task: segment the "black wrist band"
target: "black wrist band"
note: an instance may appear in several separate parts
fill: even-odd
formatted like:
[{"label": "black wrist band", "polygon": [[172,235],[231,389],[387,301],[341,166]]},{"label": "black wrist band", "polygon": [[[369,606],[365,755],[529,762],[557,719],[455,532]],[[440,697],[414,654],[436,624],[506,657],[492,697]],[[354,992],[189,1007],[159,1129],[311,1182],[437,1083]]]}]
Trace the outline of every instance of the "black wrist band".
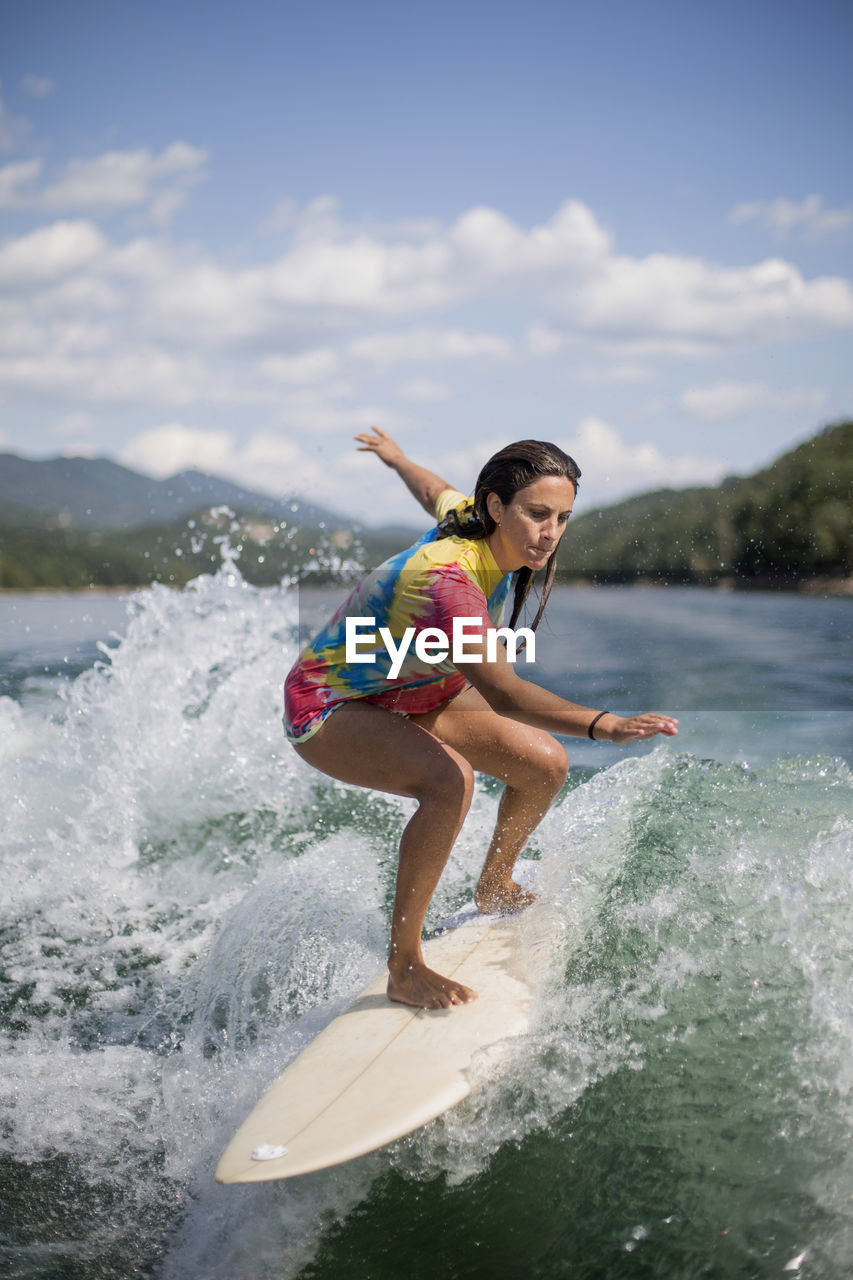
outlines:
[{"label": "black wrist band", "polygon": [[601,711],[592,720],[588,728],[588,736],[591,740],[595,741],[593,730],[595,726],[601,718],[610,713],[606,711]]}]

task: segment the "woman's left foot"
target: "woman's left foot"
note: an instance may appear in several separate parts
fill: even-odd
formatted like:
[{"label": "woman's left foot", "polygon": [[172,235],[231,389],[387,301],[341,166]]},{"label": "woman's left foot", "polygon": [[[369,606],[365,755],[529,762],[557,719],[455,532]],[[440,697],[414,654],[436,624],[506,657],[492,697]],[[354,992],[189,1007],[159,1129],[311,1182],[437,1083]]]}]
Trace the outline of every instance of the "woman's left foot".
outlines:
[{"label": "woman's left foot", "polygon": [[478,884],[474,897],[475,904],[481,913],[486,914],[512,915],[524,910],[536,901],[536,894],[525,889],[511,879],[509,882]]}]

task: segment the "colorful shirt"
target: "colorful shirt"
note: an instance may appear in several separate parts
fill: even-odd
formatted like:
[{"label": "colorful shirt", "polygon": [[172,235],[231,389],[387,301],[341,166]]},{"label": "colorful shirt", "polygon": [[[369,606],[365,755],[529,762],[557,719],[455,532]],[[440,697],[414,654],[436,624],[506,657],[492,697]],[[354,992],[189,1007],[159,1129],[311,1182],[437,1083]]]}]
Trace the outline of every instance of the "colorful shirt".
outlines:
[{"label": "colorful shirt", "polygon": [[[449,656],[436,664],[424,661],[414,652],[417,633],[434,627],[451,639],[454,618],[477,618],[484,629],[501,627],[513,575],[501,572],[486,541],[453,536],[438,539],[435,527],[411,547],[388,559],[359,584],[322,630],[302,652],[285,682],[285,731],[289,741],[303,741],[310,737],[330,714],[349,701],[360,698],[406,715],[433,710],[468,684]],[[375,655],[375,662],[348,661],[346,651],[346,619],[374,618],[372,626],[361,625],[357,653]],[[401,667],[392,679],[393,658],[378,631],[387,626],[397,648],[409,627],[415,630]],[[438,523],[454,508],[461,512],[472,500],[449,488],[440,495],[436,505]],[[477,628],[472,624],[468,634],[477,635]],[[367,642],[373,630],[376,642]]]}]

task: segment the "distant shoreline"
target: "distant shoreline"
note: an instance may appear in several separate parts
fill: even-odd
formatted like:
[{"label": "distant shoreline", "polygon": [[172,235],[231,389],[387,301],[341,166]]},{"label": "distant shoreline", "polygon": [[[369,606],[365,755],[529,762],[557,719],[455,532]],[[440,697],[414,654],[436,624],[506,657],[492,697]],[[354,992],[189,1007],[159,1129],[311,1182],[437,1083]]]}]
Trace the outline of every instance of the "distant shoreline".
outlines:
[{"label": "distant shoreline", "polygon": [[[726,578],[704,583],[646,579],[630,582],[596,582],[581,577],[557,579],[555,585],[580,590],[600,590],[621,589],[644,590],[670,588],[744,594],[789,594],[834,597],[853,597],[853,575],[845,578],[820,577],[786,585],[758,584]],[[182,591],[183,587],[172,583],[144,583],[135,585],[101,585],[93,584],[88,587],[62,586],[0,587],[0,597],[72,596],[77,597],[130,596],[159,585]],[[313,586],[324,588],[334,584],[315,581],[300,584],[300,589]],[[258,590],[273,589],[266,584]]]},{"label": "distant shoreline", "polygon": [[0,596],[6,597],[23,596],[29,597],[38,596],[57,596],[61,595],[78,597],[89,596],[112,596],[131,595],[141,591],[149,590],[153,584],[140,584],[127,586],[106,586],[92,585],[88,587],[59,586],[9,587],[0,587]]}]

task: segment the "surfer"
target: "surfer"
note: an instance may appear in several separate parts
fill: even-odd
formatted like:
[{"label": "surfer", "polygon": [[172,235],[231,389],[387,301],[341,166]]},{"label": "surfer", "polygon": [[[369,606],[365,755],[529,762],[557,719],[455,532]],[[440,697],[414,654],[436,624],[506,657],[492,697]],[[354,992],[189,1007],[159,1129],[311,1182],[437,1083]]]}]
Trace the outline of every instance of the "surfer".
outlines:
[{"label": "surfer", "polygon": [[[512,592],[510,629],[516,625],[536,571],[545,570],[532,632],[541,619],[554,578],[557,548],[574,504],[581,470],[556,444],[527,440],[503,448],[484,465],[470,499],[433,472],[411,461],[386,432],[374,428],[355,437],[361,451],[372,452],[398,475],[437,524],[413,547],[388,560],[363,581],[299,657],[285,682],[285,731],[300,756],[318,770],[344,782],[411,798],[419,805],[402,834],[391,930],[388,995],[391,1000],[425,1008],[447,1008],[477,998],[470,988],[427,968],[420,941],[427,909],[472,800],[475,770],[504,782],[494,832],[474,895],[480,911],[511,913],[528,905],[534,898],[513,880],[512,871],[522,848],[558,794],[567,776],[568,757],[553,733],[624,743],[678,732],[676,719],[650,712],[627,717],[573,703],[518,675],[503,644],[487,646],[487,633],[503,625],[505,609]],[[453,663],[439,643],[465,618],[465,663]],[[383,633],[388,644],[368,642]],[[424,642],[412,648],[413,634]]]}]

